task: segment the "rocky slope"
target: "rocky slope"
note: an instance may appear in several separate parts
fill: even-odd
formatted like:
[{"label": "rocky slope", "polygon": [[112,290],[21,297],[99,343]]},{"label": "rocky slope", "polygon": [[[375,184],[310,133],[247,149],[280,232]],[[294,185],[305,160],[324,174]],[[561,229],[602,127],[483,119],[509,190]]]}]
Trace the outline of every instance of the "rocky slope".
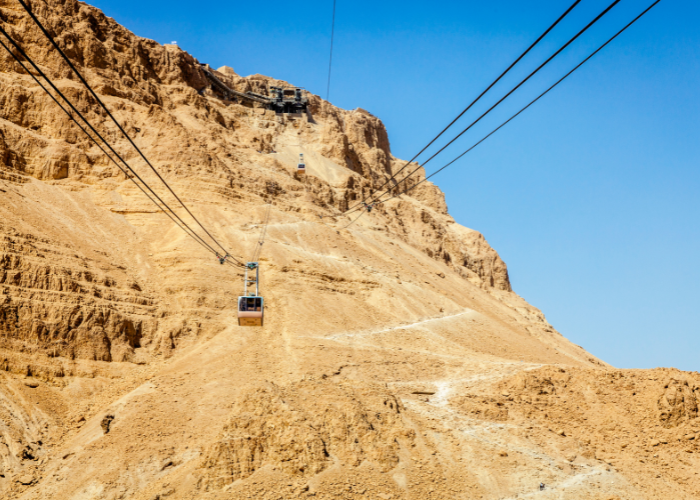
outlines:
[{"label": "rocky slope", "polygon": [[[488,498],[698,498],[700,375],[669,370],[617,371],[559,335],[536,309],[512,292],[506,266],[480,233],[461,227],[449,215],[441,191],[428,182],[354,222],[339,214],[381,184],[404,163],[392,156],[383,123],[364,110],[344,111],[313,95],[308,115],[294,119],[225,99],[210,85],[197,60],[180,49],[139,38],[91,6],[70,0],[33,0],[30,5],[145,154],[199,218],[242,261],[253,253],[267,205],[273,206],[261,263],[267,322],[263,328],[240,328],[236,324],[235,299],[242,290],[241,272],[220,264],[170,221],[97,149],[5,52],[0,52],[0,356],[1,365],[0,490],[4,498],[133,499],[226,498]],[[175,208],[177,204],[124,139],[15,0],[0,0],[0,22],[126,159]],[[262,93],[280,81],[259,75],[241,77],[225,66],[216,75],[234,89]],[[309,175],[295,176],[297,154],[304,153]]]}]

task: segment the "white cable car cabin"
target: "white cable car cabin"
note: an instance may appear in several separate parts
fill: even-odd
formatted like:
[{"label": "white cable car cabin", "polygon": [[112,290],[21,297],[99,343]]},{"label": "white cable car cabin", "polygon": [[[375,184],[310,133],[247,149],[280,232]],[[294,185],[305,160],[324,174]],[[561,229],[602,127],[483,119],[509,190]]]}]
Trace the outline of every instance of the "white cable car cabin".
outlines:
[{"label": "white cable car cabin", "polygon": [[299,162],[297,166],[297,173],[300,174],[305,174],[306,172],[306,166],[304,161],[303,154],[300,154]]},{"label": "white cable car cabin", "polygon": [[[238,298],[237,313],[239,326],[263,326],[264,312],[264,301],[263,297],[259,295],[259,267],[257,262],[250,262],[246,264],[244,287],[244,295]],[[255,285],[255,293],[248,293],[248,285],[254,283]],[[249,277],[249,271],[255,271],[254,277]]]}]

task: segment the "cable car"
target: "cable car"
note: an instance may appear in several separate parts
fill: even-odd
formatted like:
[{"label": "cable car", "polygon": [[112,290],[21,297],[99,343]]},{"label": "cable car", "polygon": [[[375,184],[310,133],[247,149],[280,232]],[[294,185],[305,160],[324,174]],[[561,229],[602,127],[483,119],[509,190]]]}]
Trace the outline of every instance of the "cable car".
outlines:
[{"label": "cable car", "polygon": [[[248,262],[246,266],[244,286],[244,295],[238,297],[237,313],[239,326],[263,326],[264,312],[264,298],[259,295],[259,266],[257,262]],[[255,293],[248,292],[248,285],[254,283],[255,285]],[[255,271],[255,277],[249,277],[249,272]]]},{"label": "cable car", "polygon": [[297,173],[300,174],[305,174],[306,172],[306,166],[304,161],[303,154],[300,154],[299,162],[297,168]]},{"label": "cable car", "polygon": [[238,316],[239,326],[263,326],[264,300],[261,296],[243,296],[238,298]]}]

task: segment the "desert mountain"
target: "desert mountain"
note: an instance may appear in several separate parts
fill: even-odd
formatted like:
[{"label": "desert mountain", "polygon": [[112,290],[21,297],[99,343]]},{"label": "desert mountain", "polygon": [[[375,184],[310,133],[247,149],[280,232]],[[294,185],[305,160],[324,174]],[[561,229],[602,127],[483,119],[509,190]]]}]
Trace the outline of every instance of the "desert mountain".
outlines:
[{"label": "desert mountain", "polygon": [[[0,306],[0,496],[25,499],[484,499],[700,499],[699,375],[670,369],[619,371],[558,334],[541,312],[512,291],[506,265],[481,234],[457,224],[449,214],[441,191],[430,181],[356,219],[341,214],[382,184],[404,164],[393,156],[382,121],[363,109],[342,110],[310,93],[308,111],[296,119],[222,94],[196,59],[177,47],[140,38],[89,5],[72,0],[31,0],[30,7],[161,175],[232,256],[244,262],[254,253],[268,206],[271,215],[261,256],[261,290],[266,306],[264,327],[238,327],[235,304],[244,287],[241,269],[221,264],[172,222],[93,144],[4,49],[0,53]],[[114,147],[184,220],[193,222],[105,114],[16,0],[0,0],[1,25]],[[242,77],[225,66],[211,73],[232,90],[268,95],[271,86],[289,84],[261,75]],[[307,175],[295,173],[300,152],[306,159]]]}]

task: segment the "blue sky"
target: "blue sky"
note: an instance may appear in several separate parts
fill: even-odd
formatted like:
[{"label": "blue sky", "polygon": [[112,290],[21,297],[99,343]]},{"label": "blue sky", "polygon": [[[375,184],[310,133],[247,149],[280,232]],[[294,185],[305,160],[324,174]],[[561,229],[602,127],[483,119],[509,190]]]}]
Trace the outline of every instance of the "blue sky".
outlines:
[{"label": "blue sky", "polygon": [[[688,0],[663,0],[651,12],[544,99],[453,166],[433,179],[446,193],[449,209],[458,222],[482,232],[507,263],[515,291],[544,311],[549,321],[567,337],[613,365],[623,368],[669,366],[700,372],[700,273],[697,260],[700,253],[700,27],[700,2]],[[395,156],[408,160],[448,123],[564,11],[574,0],[455,2],[338,0],[331,101],[344,109],[363,107],[385,121]],[[241,75],[259,73],[284,79],[325,98],[332,1],[197,4],[181,1],[95,0],[93,4],[137,34],[164,43],[174,41],[205,64],[231,66]],[[622,0],[603,20],[427,168],[430,172],[461,152],[544,89],[650,4],[652,0]],[[462,128],[534,68],[611,2],[607,0],[585,0],[505,79],[460,122]]]}]

